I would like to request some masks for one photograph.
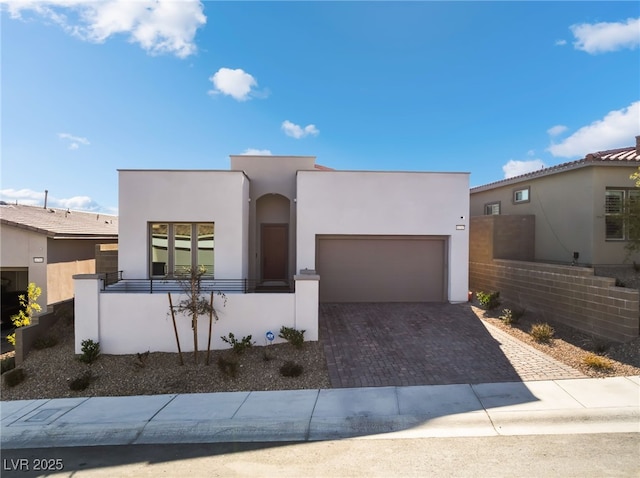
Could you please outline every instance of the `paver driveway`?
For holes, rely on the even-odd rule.
[[[584,377],[580,372],[563,364],[480,320],[467,304],[405,303],[366,303],[328,304],[320,304],[319,331],[327,362],[332,387],[398,386],[440,384],[502,382],[528,380],[541,380]]]

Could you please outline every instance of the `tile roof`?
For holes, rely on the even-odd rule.
[[[334,171],[334,168],[332,168],[318,164],[314,164],[314,168],[317,170]]]
[[[506,179],[471,188],[471,192],[478,192],[491,189],[502,186],[540,177],[558,173],[591,165],[614,165],[631,166],[636,167],[640,166],[640,152],[636,146],[631,147],[621,148],[586,154],[585,158],[553,166]]]
[[[81,238],[94,239],[101,238],[118,239],[118,216],[53,208],[44,208],[40,206],[34,206],[0,203],[0,222],[3,226],[8,225],[26,229],[45,234],[49,237],[61,239],[66,238]]]

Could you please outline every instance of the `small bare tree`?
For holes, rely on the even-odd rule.
[[[185,271],[185,279],[179,281],[185,297],[174,306],[170,292],[169,295],[170,311],[173,319],[176,338],[181,364],[183,364],[182,356],[177,329],[175,322],[175,313],[181,314],[190,317],[193,334],[194,346],[194,360],[197,365],[198,361],[198,318],[201,316],[209,316],[209,335],[207,347],[207,356],[206,363],[209,364],[209,360],[211,347],[211,341],[213,322],[219,320],[218,315],[214,305],[214,293],[223,298],[224,302],[222,306],[226,305],[226,296],[220,291],[210,291],[209,297],[202,295],[202,279],[206,272],[206,268],[201,266],[196,269],[187,268]]]

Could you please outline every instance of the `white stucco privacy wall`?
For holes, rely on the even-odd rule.
[[[316,235],[348,234],[359,235],[425,235],[444,236],[448,238],[447,274],[448,278],[448,301],[453,302],[466,302],[468,297],[468,257],[469,173],[366,172],[358,171],[298,171],[297,179],[297,269],[316,269]]]
[[[177,352],[177,348],[167,293],[126,293],[102,292],[102,278],[98,275],[78,275],[74,277],[76,295],[75,306],[75,353],[81,353],[81,342],[86,338],[100,343],[101,352],[107,354],[131,354],[149,351]],[[232,333],[239,338],[250,335],[257,346],[266,345],[266,331],[272,331],[276,336],[275,344],[284,341],[276,337],[282,326],[305,330],[305,340],[318,341],[317,301],[318,281],[316,276],[308,276],[300,279],[301,284],[294,293],[263,294],[226,293],[226,301],[218,295],[214,295],[214,304],[220,320],[213,323],[212,350],[229,349],[230,345],[222,341],[220,337]],[[176,320],[182,352],[193,351],[193,336],[190,317],[176,314]],[[209,330],[209,317],[201,316],[198,323],[198,350],[206,350]],[[177,305],[184,296],[179,293],[172,293],[173,304]]]
[[[248,272],[248,224],[249,180],[242,172],[230,171],[192,170],[188,171],[164,170],[119,170],[119,247],[118,268],[123,271],[123,277],[129,279],[143,279],[149,277],[149,264],[148,223],[153,222],[215,222],[215,244],[214,248],[215,276],[222,279],[246,279]]]

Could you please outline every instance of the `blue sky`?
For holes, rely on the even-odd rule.
[[[634,145],[634,136],[640,134],[640,3],[632,2],[218,2],[143,0],[96,0],[1,1],[1,200],[42,205],[45,189],[49,191],[49,205],[116,214],[118,206],[117,169],[228,169],[230,154],[316,155],[318,163],[338,169],[374,170],[466,171],[474,186],[580,158],[590,152]]]

